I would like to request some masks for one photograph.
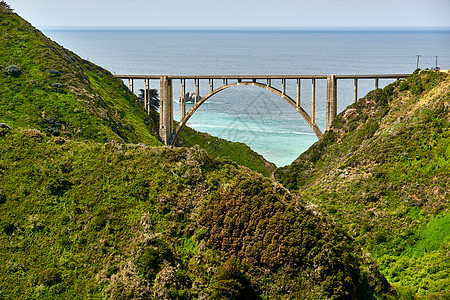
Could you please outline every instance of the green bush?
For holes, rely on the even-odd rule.
[[[154,240],[136,260],[136,264],[139,274],[151,282],[153,282],[159,272],[162,268],[164,261],[172,262],[173,259],[171,251],[164,241],[158,240]]]
[[[408,89],[409,87],[409,83],[406,81],[402,81],[398,88],[399,91],[403,91]]]
[[[8,4],[3,0],[0,2],[0,7],[10,11],[12,12],[13,10],[10,6],[9,4]]]
[[[386,235],[383,233],[380,232],[376,234],[375,237],[375,242],[378,243],[385,243],[387,239],[386,240]]]
[[[107,223],[108,220],[106,216],[102,215],[98,216],[95,216],[92,220],[91,222],[91,226],[95,231],[99,231],[104,228]]]
[[[6,195],[3,189],[1,187],[0,190],[0,204],[4,204],[6,201]]]
[[[9,133],[12,129],[11,127],[4,123],[0,123],[0,137],[4,136]]]
[[[112,265],[110,266],[109,266],[107,270],[106,275],[108,278],[112,276],[112,275],[117,273],[119,271],[119,267],[116,265]]]
[[[61,127],[66,123],[58,118],[60,117],[54,117],[52,118],[48,118],[41,120],[41,122],[40,123],[45,132],[51,135],[55,136],[59,136]]]
[[[99,231],[105,227],[108,221],[108,211],[105,209],[100,209],[96,216],[92,218],[91,223],[91,228],[95,230],[95,231]]]
[[[3,231],[6,235],[11,236],[17,228],[16,227],[14,224],[7,224],[3,225]]]
[[[145,252],[137,258],[136,263],[138,271],[144,278],[151,282],[153,282],[162,267],[162,263],[165,261],[163,257],[158,250],[152,247],[150,247],[145,250]]]
[[[5,68],[5,74],[7,74],[9,76],[16,77],[20,77],[18,76],[22,75],[22,70],[16,65],[11,65]]]
[[[56,284],[61,282],[62,279],[60,274],[57,269],[51,268],[43,271],[42,272],[42,283],[47,286],[52,286]]]
[[[219,267],[217,271],[213,280],[211,299],[256,299],[255,294],[247,277],[241,272],[239,262],[234,256],[232,256],[220,267]]]

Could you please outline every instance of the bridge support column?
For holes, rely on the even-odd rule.
[[[336,75],[330,75],[328,76],[327,77],[327,89],[326,110],[326,130],[329,130],[331,128],[331,124],[337,114],[337,82]]]
[[[186,114],[186,81],[185,79],[181,79],[181,94],[182,92],[181,101],[180,119],[181,120],[182,120]]]
[[[195,85],[195,91],[194,104],[197,104],[197,102],[199,99],[199,95],[200,91],[199,90],[199,83],[200,79],[194,79]]]
[[[148,100],[149,98],[147,92],[148,90],[147,81],[148,80],[144,79],[144,107],[145,113],[146,111],[148,115],[149,113],[149,109]]]
[[[169,145],[171,137],[173,130],[173,95],[172,80],[167,76],[161,76],[160,79],[160,123],[159,134],[161,138],[165,145]]]
[[[311,121],[314,126],[315,124],[315,116],[316,108],[315,110],[316,100],[316,79],[313,78],[312,81],[311,101]]]

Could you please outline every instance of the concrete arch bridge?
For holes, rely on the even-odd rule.
[[[128,81],[128,86],[130,90],[134,92],[134,80],[144,80],[144,110],[149,111],[150,107],[147,94],[150,84],[150,80],[159,80],[160,92],[160,119],[159,134],[161,139],[165,145],[173,146],[182,128],[201,105],[214,95],[228,88],[241,85],[249,85],[259,87],[271,91],[289,103],[303,118],[308,124],[319,139],[322,137],[323,133],[316,123],[316,80],[327,80],[326,103],[326,119],[325,130],[328,130],[337,114],[337,94],[338,80],[349,79],[354,81],[354,101],[356,101],[358,96],[358,79],[373,79],[375,82],[375,88],[378,88],[379,79],[398,79],[407,77],[411,74],[377,74],[375,75],[230,75],[180,76],[158,75],[115,75],[115,77]],[[180,99],[181,111],[180,121],[174,129],[173,123],[173,101],[174,81],[179,81],[180,85]],[[311,113],[306,112],[301,105],[301,84],[302,80],[311,80]],[[186,111],[186,80],[194,81],[196,95],[193,107],[188,111]],[[209,93],[201,98],[198,96],[200,89],[200,81],[204,82],[208,81]],[[288,81],[296,83],[296,95],[292,97],[286,93],[286,86]],[[276,88],[271,83],[275,81],[281,81],[281,89]],[[217,82],[221,83],[216,87]]]

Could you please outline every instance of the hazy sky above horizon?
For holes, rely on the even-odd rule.
[[[294,26],[302,27],[311,26],[341,27],[360,26],[450,26],[450,0],[376,0],[372,1],[360,0],[239,0],[218,1],[206,0],[71,0],[5,0],[17,13],[38,27],[71,26],[135,26],[139,27],[152,26]]]

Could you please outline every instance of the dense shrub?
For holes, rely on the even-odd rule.
[[[357,256],[348,253],[355,253],[355,243],[337,227],[331,224],[323,225],[324,220],[305,211],[299,211],[294,208],[289,195],[282,189],[271,191],[267,187],[267,183],[259,178],[242,176],[236,179],[238,183],[234,188],[214,196],[202,210],[200,224],[209,229],[208,243],[210,247],[218,248],[240,259],[250,274],[255,275],[264,269],[266,278],[278,272],[282,272],[284,278],[298,278],[299,282],[291,285],[291,290],[299,292],[320,283],[323,290],[323,297],[339,298],[345,295],[354,296],[361,291],[362,278],[358,267]],[[224,279],[224,283],[229,283],[229,292],[240,290],[242,284],[232,276],[237,276],[237,267],[230,262],[227,268],[232,275],[229,281]],[[388,290],[388,286],[380,277],[375,281],[381,289]],[[314,274],[303,271],[309,268],[317,270]]]
[[[4,204],[6,201],[6,195],[3,189],[1,187],[0,190],[0,204]]]
[[[57,71],[52,69],[49,69],[48,71],[51,76],[54,77],[59,77],[60,75],[61,74]]]
[[[45,132],[51,135],[55,136],[59,136],[61,127],[66,123],[58,117],[50,117],[41,120],[40,123]]]
[[[104,228],[108,221],[108,213],[106,209],[100,209],[97,214],[97,215],[92,218],[90,226],[95,231],[99,231]]]
[[[213,291],[211,295],[212,299],[250,299],[257,299],[256,295],[252,289],[251,284],[248,278],[244,275],[240,269],[239,261],[232,255],[228,260],[225,261],[223,265],[219,267],[213,279],[213,283],[212,287]]]
[[[408,89],[409,87],[409,83],[406,81],[402,81],[400,85],[398,87],[399,91],[403,91]]]
[[[60,274],[57,269],[51,268],[43,271],[42,272],[42,283],[47,286],[52,286],[56,284],[61,282],[62,279]]]
[[[6,2],[2,0],[0,3],[0,7],[3,8],[4,8],[12,12],[13,10],[10,6],[10,5],[6,3]]]
[[[111,277],[112,275],[117,273],[119,271],[119,267],[115,265],[112,265],[108,267],[106,274],[107,277]]]
[[[60,178],[55,178],[50,180],[47,186],[48,189],[51,194],[60,196],[62,195],[73,186],[73,184],[69,179],[62,177]]]
[[[16,227],[14,224],[5,224],[3,227],[3,231],[6,235],[11,236],[17,228]]]
[[[166,260],[170,261],[172,256],[170,250],[165,243],[158,240],[153,242],[150,246],[146,248],[144,252],[136,259],[136,264],[139,274],[152,283],[161,269],[162,269],[163,263]]]
[[[12,129],[11,127],[4,123],[0,123],[0,137],[4,136],[9,133]]]
[[[11,65],[7,67],[6,66],[5,73],[8,75],[14,77],[18,77],[22,74],[22,70],[16,65]]]

